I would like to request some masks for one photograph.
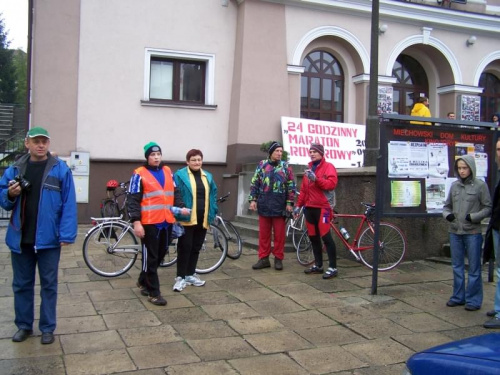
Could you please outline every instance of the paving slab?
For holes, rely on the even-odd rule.
[[[238,318],[244,318],[256,316],[259,316],[260,314],[248,305],[244,303],[232,303],[234,304],[210,305],[206,305],[202,306],[203,310],[213,319],[221,319],[226,320]]]
[[[249,301],[246,303],[250,306],[261,315],[274,315],[292,312],[305,310],[304,308],[295,302],[291,299],[286,297],[279,298],[274,298],[269,300]]]
[[[272,290],[272,289],[264,287],[257,288],[253,288],[238,290],[232,290],[231,293],[235,297],[242,302],[251,301],[266,300],[274,298],[280,298],[281,296],[277,293]]]
[[[180,334],[170,325],[160,325],[162,326],[144,327],[140,327],[124,329],[118,329],[119,334],[127,346],[154,345],[184,340],[183,339]]]
[[[103,351],[79,354],[69,354],[65,356],[66,373],[69,375],[101,375],[133,370],[137,369],[124,348],[119,350],[107,350]]]
[[[253,356],[258,354],[256,350],[249,345],[246,340],[240,337],[227,337],[223,338],[216,338],[201,340],[188,340],[187,342],[193,350],[202,360],[207,361],[226,359],[230,359]]]
[[[325,346],[340,345],[363,341],[367,340],[365,338],[342,325],[334,325],[334,326],[303,328],[294,328],[295,332],[308,341],[317,347]]]
[[[166,370],[169,375],[190,375],[194,374],[199,375],[234,375],[243,374],[240,372],[238,372],[225,361],[219,360],[221,361],[212,361],[206,362],[181,365],[168,366]],[[162,372],[161,374],[163,375],[166,373]]]
[[[191,294],[186,297],[195,305],[209,305],[224,304],[237,303],[241,300],[231,295],[225,291],[217,291],[213,292],[207,291],[205,293]]]
[[[39,357],[59,355],[63,354],[58,335],[56,335],[54,344],[48,345],[42,345],[40,341],[40,336],[30,336],[26,341],[19,343],[13,343],[11,338],[0,340],[0,360],[5,359]]]
[[[346,326],[355,332],[366,338],[370,340],[378,338],[389,337],[396,335],[405,334],[410,334],[412,331],[402,326],[397,324],[391,320],[384,318],[378,318],[370,321],[368,325],[365,321],[358,321],[347,323],[346,322]]]
[[[149,311],[137,311],[139,312],[125,313],[119,313],[102,315],[105,323],[108,329],[112,329],[129,328],[145,326],[156,326],[161,325],[161,322],[155,314]]]
[[[273,354],[271,355],[260,356],[251,358],[245,358],[230,360],[229,363],[238,370],[238,374],[245,375],[258,375],[262,374],[285,375],[307,375],[308,371],[299,365],[289,357],[283,354]]]
[[[273,316],[285,326],[291,329],[295,329],[298,327],[302,328],[306,328],[328,326],[337,324],[337,322],[315,310],[309,310],[305,311],[302,311],[284,314],[280,314]]]
[[[262,354],[266,354],[283,352],[287,352],[295,350],[312,348],[312,346],[309,342],[293,332],[287,331],[279,331],[275,332],[246,335],[244,337],[246,341],[247,341]]]
[[[268,316],[258,316],[254,317],[237,319],[232,319],[228,320],[228,324],[237,332],[242,335],[254,333],[272,332],[273,331],[281,330],[285,328],[279,321],[272,317]]]
[[[168,309],[157,311],[155,311],[155,315],[161,323],[173,324],[177,323],[200,322],[213,320],[201,307],[195,306],[197,307],[192,307],[173,309]]]
[[[192,339],[205,339],[227,337],[233,336],[237,336],[239,334],[231,328],[226,322],[220,320],[214,321],[195,323],[180,323],[173,326],[179,333],[182,338],[187,340]]]
[[[4,360],[0,361],[0,374],[11,375],[24,375],[39,374],[62,375],[66,375],[66,371],[62,356],[58,355],[59,356],[52,356],[31,358],[13,359]]]
[[[117,331],[109,330],[110,331],[76,334],[72,334],[60,336],[60,342],[65,354],[84,353],[90,352],[125,348],[125,345]]]
[[[413,353],[413,351],[393,340],[386,337],[368,341],[344,345],[342,348],[354,355],[362,361],[372,365],[387,365],[401,363],[410,357]]]
[[[331,346],[327,347],[317,348],[307,350],[295,351],[289,353],[294,360],[311,374],[321,374],[337,372],[352,369],[362,368],[368,366],[367,363],[360,360],[342,347],[338,346]]]
[[[139,369],[143,369],[165,367],[172,365],[189,363],[200,362],[200,358],[191,350],[185,342],[175,342],[173,343],[157,344],[153,345],[137,346],[129,348],[128,351],[134,363]]]

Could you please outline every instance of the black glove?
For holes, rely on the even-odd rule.
[[[467,220],[465,221],[471,222],[472,221],[471,218],[470,214],[467,214],[465,219]]]
[[[455,215],[453,214],[449,214],[446,218],[447,221],[452,222],[455,220]]]

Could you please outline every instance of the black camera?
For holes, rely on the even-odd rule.
[[[17,175],[14,177],[14,181],[19,183],[20,186],[22,190],[27,191],[29,191],[31,188],[31,183],[25,179],[24,178],[22,175]]]

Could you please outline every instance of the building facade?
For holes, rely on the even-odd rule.
[[[31,124],[45,126],[51,131],[53,148],[62,157],[73,151],[88,152],[90,156],[89,201],[80,205],[80,222],[98,214],[107,179],[127,180],[135,166],[144,160],[142,146],[153,140],[162,146],[164,159],[174,168],[184,165],[186,151],[194,147],[203,151],[205,164],[216,176],[220,192],[237,189],[236,175],[243,164],[259,160],[265,155],[259,150],[260,144],[281,137],[280,116],[300,117],[365,125],[367,116],[370,63],[371,1],[295,0],[47,0],[33,2],[31,53]],[[500,0],[470,0],[466,3],[427,0],[415,2],[380,0],[378,77],[380,111],[407,114],[417,96],[428,96],[433,117],[445,117],[448,112],[462,113],[465,100],[478,100],[481,104],[477,120],[488,121],[500,108]]]

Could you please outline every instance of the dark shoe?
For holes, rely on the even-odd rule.
[[[485,322],[483,325],[484,328],[493,329],[500,329],[500,318],[498,317],[497,317]]]
[[[496,316],[496,312],[495,310],[491,310],[486,313],[486,314],[488,317],[492,317]]]
[[[274,262],[274,266],[276,270],[283,270],[283,264],[281,259],[279,259],[275,258]]]
[[[323,279],[328,279],[334,277],[336,277],[338,274],[338,270],[335,268],[328,268],[326,272],[323,275]]]
[[[136,285],[140,290],[141,295],[144,296],[148,296],[149,294],[146,287],[139,283],[141,282],[137,281]]]
[[[55,338],[52,332],[43,332],[41,338],[41,344],[52,344],[55,340]]]
[[[314,264],[311,268],[304,270],[304,273],[307,274],[319,274],[323,273],[323,268],[318,267],[315,265]]]
[[[20,329],[13,335],[12,340],[14,342],[22,342],[26,340],[33,332],[32,330]]]
[[[465,305],[465,303],[461,303],[455,302],[451,300],[449,300],[446,304],[446,306],[451,307],[461,306]]]
[[[468,311],[476,311],[480,309],[480,307],[478,307],[471,305],[467,304],[465,307],[465,310]]]
[[[258,260],[258,262],[251,267],[254,269],[258,269],[269,268],[271,267],[270,262],[268,257],[266,257]]]
[[[148,301],[154,305],[163,306],[167,305],[167,301],[160,295],[159,296],[153,297],[148,297]]]

